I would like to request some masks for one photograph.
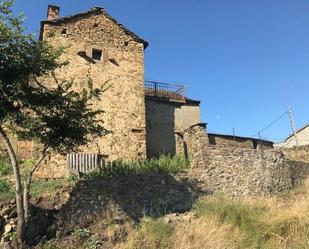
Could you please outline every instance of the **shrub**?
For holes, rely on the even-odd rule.
[[[89,229],[85,228],[77,228],[73,230],[72,235],[80,238],[89,238],[91,235],[91,231]]]
[[[5,180],[1,180],[0,178],[0,201],[6,201],[12,199],[14,196],[14,192],[12,188],[10,183]]]
[[[4,176],[9,175],[12,173],[12,168],[10,163],[9,158],[5,157],[0,157],[0,177]]]

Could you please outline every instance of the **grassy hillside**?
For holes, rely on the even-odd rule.
[[[302,249],[309,248],[309,178],[293,190],[275,197],[243,198],[233,198],[222,195],[204,197],[196,202],[190,211],[184,214],[167,214],[164,209],[153,217],[144,217],[140,220],[136,220],[122,216],[113,216],[115,209],[105,210],[106,215],[90,214],[95,216],[91,223],[84,226],[77,226],[70,230],[66,234],[58,235],[58,229],[47,242],[43,237],[34,248],[53,249],[91,249],[106,248],[129,249],[242,249],[246,248],[253,249]],[[177,157],[171,159],[163,156],[157,161],[151,161],[135,163],[125,162],[116,162],[112,165],[107,166],[102,172],[95,172],[82,179],[82,188],[87,188],[88,184],[92,191],[103,191],[100,184],[99,189],[95,188],[94,179],[104,176],[105,181],[114,178],[115,181],[111,181],[113,189],[120,189],[120,193],[126,193],[121,186],[124,182],[117,180],[145,173],[151,171],[176,172],[187,168],[187,162]],[[60,217],[56,215],[69,199],[73,200],[78,197],[73,192],[74,186],[78,185],[79,180],[75,179],[41,180],[34,181],[32,191],[33,202],[43,213],[51,211],[50,215],[55,215],[51,221],[51,226],[55,226],[57,221]],[[9,182],[11,172],[7,160],[3,159],[0,163],[0,201],[7,201],[14,197],[12,187]],[[124,202],[131,203],[126,194],[122,196]],[[168,183],[161,182],[160,189]],[[77,193],[83,198],[81,188]],[[89,201],[89,205],[96,200]],[[77,214],[80,220],[79,209]],[[175,189],[173,195],[179,190]],[[137,191],[142,191],[139,187]]]
[[[254,248],[281,249],[302,249],[309,248],[309,179],[307,179],[304,184],[293,191],[277,197],[269,197],[254,199],[233,199],[222,196],[204,198],[200,200],[189,214],[169,219],[164,217],[157,220],[149,219],[145,218],[140,224],[128,237],[128,241],[121,246],[121,248],[133,249],[140,249],[145,248],[152,249],[159,248],[190,249],[221,249],[225,248],[230,249]]]

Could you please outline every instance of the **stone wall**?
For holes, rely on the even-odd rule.
[[[273,143],[271,142],[258,139],[243,137],[229,135],[217,134],[208,133],[208,137],[210,145],[214,145],[218,147],[233,147],[240,148],[261,149],[272,149],[273,147]]]
[[[292,163],[284,157],[282,152],[274,150],[259,150],[247,148],[223,147],[218,147],[209,145],[208,138],[206,131],[206,127],[202,125],[195,125],[186,130],[184,137],[186,144],[191,167],[190,172],[191,177],[198,179],[209,191],[216,192],[222,192],[234,195],[260,195],[275,194],[284,190],[291,189],[296,182],[297,177],[294,172],[295,166],[300,163]]]

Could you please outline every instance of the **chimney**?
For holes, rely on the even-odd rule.
[[[51,5],[48,5],[47,18],[48,20],[52,20],[60,18],[59,17],[60,7]]]

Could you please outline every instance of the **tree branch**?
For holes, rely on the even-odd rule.
[[[31,168],[29,174],[31,174],[32,175],[37,169],[46,156],[48,154],[46,153],[48,148],[50,147],[46,145],[45,146],[42,151],[41,154],[41,156],[34,166]]]
[[[25,185],[24,190],[23,203],[24,201],[24,212],[25,222],[27,226],[28,224],[30,215],[29,204],[30,190],[32,179],[33,174],[37,169],[46,156],[47,155],[46,151],[47,152],[48,147],[46,144],[44,148],[43,148],[41,156],[34,166],[29,171],[27,176]]]
[[[15,191],[17,210],[18,221],[17,226],[17,235],[18,245],[22,245],[23,236],[24,232],[25,225],[24,208],[23,203],[22,186],[21,181],[20,172],[17,159],[16,154],[8,137],[2,126],[0,124],[0,135],[3,139],[11,160],[11,166],[12,166],[15,179]]]

